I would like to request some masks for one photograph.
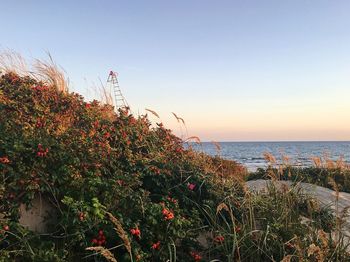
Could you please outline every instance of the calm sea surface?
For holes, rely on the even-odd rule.
[[[195,150],[203,151],[211,155],[220,155],[224,158],[234,160],[245,165],[249,170],[253,171],[260,167],[266,167],[266,162],[263,157],[263,152],[268,152],[274,155],[278,161],[280,160],[282,155],[288,156],[290,158],[290,162],[296,165],[303,166],[309,166],[313,164],[311,158],[316,156],[321,157],[326,156],[334,160],[338,159],[339,157],[343,157],[345,161],[350,163],[350,142],[220,142],[221,150],[219,153],[213,143],[205,142],[200,145],[195,146]]]

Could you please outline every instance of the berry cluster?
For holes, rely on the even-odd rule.
[[[225,238],[221,235],[218,235],[220,236],[216,236],[214,239],[214,242],[219,243],[225,242],[224,241]]]
[[[159,250],[160,248],[160,241],[157,242],[153,244],[152,243],[151,249],[155,250]]]
[[[193,191],[195,189],[196,185],[197,184],[190,183],[189,182],[187,186],[189,190]]]
[[[199,261],[202,260],[202,256],[198,253],[193,251],[191,252],[190,253],[190,254],[193,258],[195,261]]]
[[[138,238],[140,238],[141,233],[139,229],[137,228],[132,228],[130,231],[130,233],[134,236]]]
[[[98,232],[98,236],[97,237],[92,239],[92,243],[96,245],[101,246],[106,244],[106,238],[104,234],[103,230],[99,230]]]
[[[5,225],[2,226],[2,228],[0,228],[0,234],[3,235],[1,234],[6,234],[10,229],[10,227],[9,226],[5,224]]]
[[[4,156],[6,157],[1,157],[0,159],[0,163],[6,164],[10,163],[10,159],[9,161],[8,157]]]
[[[48,86],[44,85],[37,85],[33,86],[33,89],[36,91],[44,91],[49,89]]]
[[[37,120],[35,125],[37,128],[41,128],[44,127],[44,122],[39,119],[40,120]]]
[[[41,144],[38,144],[38,147],[37,156],[41,157],[45,157],[49,151],[49,150],[48,148],[44,149]]]

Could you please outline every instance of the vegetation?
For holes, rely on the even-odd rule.
[[[282,191],[272,185],[265,194],[248,193],[243,182],[246,172],[244,168],[234,162],[208,156],[184,147],[183,142],[160,123],[153,127],[146,115],[137,117],[124,110],[114,113],[113,108],[95,101],[88,103],[79,95],[69,92],[54,81],[37,80],[32,76],[21,76],[13,72],[3,72],[0,81],[0,210],[0,222],[2,229],[0,233],[0,260],[7,261],[205,261],[298,261],[350,260],[342,237],[334,238],[331,233],[334,219],[329,210],[320,208],[315,201],[293,187]],[[47,218],[48,228],[44,234],[29,229],[20,223],[20,205],[30,208],[37,197],[50,201],[53,218]],[[53,72],[48,80],[55,78]]]
[[[313,184],[332,189],[336,186],[339,191],[350,193],[350,168],[341,158],[337,161],[333,161],[326,157],[322,158],[318,157],[313,158],[314,166],[302,167],[298,167],[287,162],[277,163],[274,157],[266,153],[265,157],[268,161],[269,165],[266,169],[260,168],[255,172],[250,173],[247,178],[248,180],[259,179],[275,179],[284,180],[301,181]]]

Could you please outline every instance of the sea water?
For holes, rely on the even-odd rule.
[[[213,143],[208,142],[204,142],[200,145],[194,145],[194,148],[199,151],[202,151],[211,155],[219,155],[226,159],[234,160],[246,166],[251,171],[253,171],[260,167],[266,167],[267,163],[263,155],[265,152],[270,153],[280,162],[283,156],[288,156],[291,164],[299,166],[309,166],[313,165],[312,157],[325,157],[334,160],[341,158],[346,162],[350,163],[350,142],[218,142],[221,148],[219,151]]]

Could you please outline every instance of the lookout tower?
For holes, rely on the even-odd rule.
[[[117,77],[118,75],[116,72],[112,71],[110,71],[107,81],[107,87],[106,85],[107,90],[111,91],[114,95],[114,99],[113,103],[115,107],[115,110],[118,110],[120,108],[128,108],[129,106],[121,91]],[[112,90],[113,88],[113,92]]]

